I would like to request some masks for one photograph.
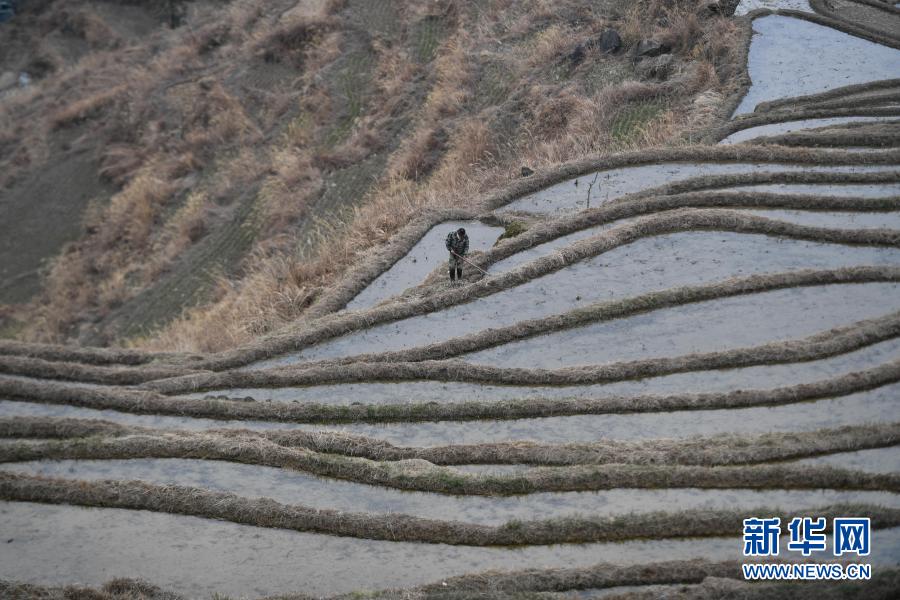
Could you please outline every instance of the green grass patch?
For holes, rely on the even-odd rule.
[[[474,101],[477,107],[486,107],[500,104],[506,100],[510,94],[513,85],[514,79],[509,67],[501,61],[492,60],[483,65],[478,81],[475,87]]]
[[[501,241],[505,239],[513,238],[523,233],[527,230],[527,226],[523,223],[519,221],[514,221],[506,225],[504,232],[500,235],[494,245],[495,247]]]
[[[647,126],[663,112],[665,106],[661,101],[654,100],[627,105],[621,109],[612,121],[610,128],[610,135],[615,142],[623,145],[627,145],[635,141],[643,132]]]
[[[0,339],[15,339],[25,327],[25,322],[17,320],[11,317],[0,317]]]
[[[362,114],[366,99],[366,95],[369,85],[373,59],[372,55],[366,52],[358,52],[348,57],[346,63],[335,75],[333,86],[334,93],[340,100],[343,109],[338,121],[327,134],[325,141],[326,147],[333,147],[345,140],[351,131],[358,117]]]
[[[436,52],[445,33],[445,28],[443,20],[440,16],[427,16],[414,25],[412,36],[412,48],[413,54],[418,62],[423,63],[429,63],[435,56]]]

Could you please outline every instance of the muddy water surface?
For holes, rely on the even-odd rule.
[[[591,207],[596,207],[603,203],[625,195],[660,186],[701,176],[749,173],[818,172],[859,173],[892,170],[888,167],[795,165],[764,163],[660,163],[638,166],[617,168],[598,172],[598,178],[591,190]],[[588,185],[593,181],[595,174],[591,173],[564,181],[523,197],[508,204],[501,211],[524,211],[534,213],[554,213],[569,212],[587,208]]]
[[[629,564],[695,558],[715,560],[740,559],[739,537],[552,546],[516,549],[458,547],[442,545],[373,541],[254,527],[192,517],[138,511],[0,502],[0,535],[8,542],[0,545],[0,578],[47,584],[81,583],[96,586],[115,577],[141,578],[191,597],[207,598],[216,592],[233,596],[258,596],[296,592],[324,595],[426,584],[450,576],[496,569],[510,570],[534,567],[583,567],[602,562]],[[878,551],[871,556],[874,564],[891,564],[900,559],[900,529],[877,531]]]
[[[879,198],[900,196],[900,183],[889,183],[885,184],[765,184],[731,187],[724,190],[731,191],[753,191],[769,193],[839,196],[870,198]]]
[[[892,264],[900,264],[900,250],[895,248],[855,247],[775,238],[762,235],[712,232],[687,232],[642,239],[507,290],[439,311],[377,326],[330,340],[308,349],[276,359],[283,365],[306,359],[321,359],[409,348],[445,340],[490,328],[510,325],[523,320],[541,318],[600,301],[625,298],[657,290],[686,285],[696,285],[736,276],[787,271],[802,268],[828,269],[846,266]]]
[[[549,443],[588,442],[607,439],[642,439],[687,437],[697,435],[708,436],[723,433],[756,434],[770,432],[809,431],[825,428],[897,421],[900,408],[900,383],[838,398],[773,407],[758,407],[737,409],[573,416],[497,421],[367,424],[354,424],[326,428],[383,439],[397,445],[426,446],[528,440]]]
[[[782,209],[738,209],[745,213],[798,224],[841,229],[866,228],[900,228],[900,212],[892,211],[865,213],[845,211],[788,210]],[[504,272],[541,257],[546,256],[577,241],[592,237],[612,228],[631,223],[642,217],[631,217],[610,222],[580,230],[518,252],[490,266],[487,270],[492,274]],[[826,187],[832,188],[841,186],[814,186],[797,186],[796,192],[790,189],[772,189],[780,186],[745,186],[738,188],[729,188],[728,191],[740,191],[781,192],[802,194],[825,193],[820,190]],[[889,186],[842,186],[855,189],[838,190],[832,195],[863,195],[866,191],[886,195],[884,188]],[[896,184],[894,191],[900,196],[900,184]]]
[[[663,309],[615,320],[533,337],[461,356],[467,362],[503,367],[536,368],[556,368],[712,352],[759,345],[782,340],[797,339],[820,333],[864,319],[878,317],[900,309],[900,283],[874,283],[793,288],[726,298]]]
[[[106,420],[116,423],[152,428],[166,428],[196,430],[202,430],[216,428],[229,428],[263,430],[280,429],[289,429],[297,426],[291,424],[255,421],[234,421],[184,417],[134,414],[111,410],[101,410],[71,406],[46,404],[8,400],[0,400],[0,416],[9,417],[52,417]]]
[[[347,305],[347,309],[358,310],[368,308],[386,299],[420,283],[435,269],[447,263],[448,254],[444,242],[447,234],[460,228],[465,228],[470,239],[470,252],[487,250],[492,246],[503,231],[503,227],[492,227],[477,221],[453,221],[440,224],[430,229],[416,245],[401,259],[374,281]]]
[[[900,408],[900,383],[839,398],[772,407],[645,413],[587,415],[512,420],[508,421],[428,422],[378,424],[352,424],[331,426],[243,421],[232,421],[132,414],[72,407],[0,400],[0,416],[47,416],[102,419],[137,426],[200,430],[223,427],[255,430],[288,429],[340,431],[383,439],[398,445],[423,446],[479,443],[496,441],[529,440],[550,443],[587,442],[605,439],[644,439],[728,433],[752,434],[770,432],[808,431],[845,425],[895,422]],[[766,388],[765,382],[760,381],[753,388]]]
[[[721,140],[719,144],[730,144],[744,142],[760,136],[773,136],[797,131],[850,123],[864,123],[889,121],[893,117],[863,116],[856,117],[840,117],[807,119],[762,125],[741,130],[729,135]]]
[[[789,464],[805,465],[830,466],[875,473],[900,473],[900,445],[891,447],[832,454],[795,461]]]
[[[825,227],[835,229],[900,229],[900,211],[858,213],[860,212],[809,211],[803,210],[761,209],[741,211],[752,215],[814,227]]]
[[[786,9],[813,12],[808,0],[741,0],[735,11],[736,16],[744,15],[751,11],[758,9],[768,9],[773,10]]]
[[[900,51],[824,26],[795,18],[774,15],[754,19],[753,24],[754,33],[750,47],[748,61],[749,76],[753,83],[734,114],[751,113],[760,102],[819,93],[841,87],[897,77]]]
[[[138,480],[157,485],[181,485],[232,493],[249,498],[269,498],[284,504],[297,504],[320,509],[383,514],[405,514],[424,518],[493,525],[499,525],[513,519],[530,520],[582,515],[611,515],[638,512],[664,511],[676,505],[679,509],[722,509],[734,507],[754,508],[761,506],[812,506],[857,502],[900,507],[900,495],[890,493],[824,490],[662,489],[621,489],[593,492],[538,493],[508,497],[457,496],[405,491],[332,479],[324,479],[291,470],[216,461],[169,459],[134,459],[126,460],[47,461],[3,464],[0,468],[7,471],[58,478],[84,480]]]
[[[184,398],[203,398],[209,396],[224,396],[234,398],[252,398],[258,401],[299,402],[345,405],[357,402],[368,404],[392,404],[433,402],[448,403],[468,401],[493,401],[540,398],[600,397],[614,395],[664,394],[699,392],[724,392],[733,390],[769,388],[807,383],[844,375],[900,359],[900,337],[869,346],[852,352],[814,361],[707,371],[699,371],[604,384],[571,386],[512,386],[436,381],[416,381],[392,383],[362,383],[280,388],[236,388],[189,394]],[[11,403],[0,406],[9,412]]]

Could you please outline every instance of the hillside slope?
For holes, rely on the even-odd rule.
[[[30,73],[31,85],[7,91],[0,102],[0,170],[4,192],[3,331],[29,341],[133,342],[183,350],[222,350],[294,320],[347,270],[427,207],[472,207],[475,198],[518,177],[522,165],[539,171],[572,159],[630,149],[683,143],[721,116],[723,98],[737,89],[741,55],[735,24],[703,2],[532,2],[255,1],[150,3],[51,1],[25,3],[20,14],[0,28],[1,73]],[[671,48],[653,59],[634,56],[642,39]],[[608,29],[618,32],[621,41],[603,49],[600,38]]]

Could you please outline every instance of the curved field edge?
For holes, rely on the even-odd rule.
[[[417,518],[404,515],[377,515],[313,509],[297,505],[285,505],[269,499],[249,499],[230,494],[183,486],[157,486],[134,481],[72,481],[1,473],[0,478],[0,500],[146,510],[218,519],[247,525],[331,534],[341,536],[392,541],[406,541],[471,546],[511,546],[690,537],[729,536],[740,530],[746,514],[780,516],[785,519],[812,514],[825,517],[830,524],[833,517],[870,517],[874,529],[900,526],[900,510],[866,504],[842,504],[787,511],[762,507],[750,511],[718,510],[662,512],[606,518],[590,517],[527,521],[511,521],[499,526],[492,526]]]
[[[760,103],[751,115],[745,115],[734,120],[738,121],[744,118],[762,117],[761,113],[785,111],[789,114],[795,111],[798,106],[812,106],[836,100],[846,100],[846,97],[863,93],[900,87],[900,78],[897,78],[844,86],[813,94],[784,98]]]
[[[736,132],[763,125],[822,118],[869,116],[894,117],[900,115],[900,108],[892,106],[873,106],[830,108],[813,107],[805,107],[790,111],[766,112],[759,114],[755,112],[743,115],[723,125],[710,135],[709,142],[718,142]],[[863,91],[872,91],[882,89],[880,85],[867,84],[861,87]],[[755,144],[757,137],[741,143],[748,143]],[[885,80],[893,85],[898,80]]]
[[[587,398],[556,398],[439,404],[435,402],[340,406],[311,403],[266,403],[217,398],[194,399],[170,397],[151,390],[94,388],[0,377],[0,393],[7,399],[140,414],[170,415],[183,417],[306,423],[376,422],[442,420],[502,419],[625,412],[650,412],[778,405],[818,399],[839,397],[888,385],[900,380],[899,360],[865,370],[819,381],[771,389],[743,390],[716,393]],[[836,336],[821,335],[796,342],[780,343],[770,348],[776,354],[764,356],[767,362],[779,357],[785,362],[816,359],[848,352],[897,336],[896,330],[886,335],[878,320]],[[592,371],[566,369],[554,373],[575,377],[612,380],[640,376],[633,373],[641,364],[644,371],[659,370],[659,361],[639,361],[623,372],[620,365],[592,367]],[[394,370],[382,377],[420,379],[435,362],[405,363],[406,373],[397,373],[398,365],[390,365]],[[690,355],[679,363],[667,359],[669,367],[682,367],[680,372],[724,367],[697,360],[697,355]],[[337,366],[345,370],[356,369],[361,381],[369,381],[378,369],[384,372],[385,362],[369,365]],[[745,359],[752,364],[761,356],[756,349],[724,353],[729,359]],[[278,382],[275,375],[263,373],[267,385],[297,383],[298,376],[289,374]],[[900,318],[895,316],[892,328],[900,328]],[[445,364],[441,376],[450,377]]]
[[[895,277],[895,268],[887,266],[875,267],[851,267],[818,271],[805,270],[727,280],[719,284],[673,288],[609,303],[597,303],[570,313],[551,316],[547,322],[559,329],[600,317],[605,313],[625,316],[657,307],[672,306],[709,294],[710,298],[785,287],[847,282],[890,281]],[[180,377],[193,373],[201,376],[202,371],[164,366],[138,368],[118,367],[0,355],[0,373],[116,385],[128,385]],[[360,313],[351,313],[330,319],[318,327],[310,327],[293,345],[304,347],[378,323],[425,313],[433,299],[426,298],[413,303],[389,306]],[[409,360],[450,357],[458,353],[453,348],[471,344],[475,347],[489,343],[492,337],[531,335],[544,331],[541,325],[523,322],[493,333],[477,334],[438,345],[386,355]],[[861,239],[851,230],[827,230],[834,232],[844,240],[857,239],[878,244],[895,236],[891,230],[860,230]],[[594,237],[577,243],[588,246],[588,253],[595,251],[598,241],[602,248],[611,242],[607,239]],[[538,260],[544,261],[536,267],[539,273],[548,269],[555,270],[555,255]],[[519,277],[503,283],[501,290],[517,282]],[[449,299],[450,306],[459,299],[454,296]],[[519,267],[530,273],[532,266]],[[618,245],[621,239],[614,239],[611,243]],[[634,230],[626,230],[625,235],[632,234]],[[449,354],[442,354],[445,348]]]
[[[588,239],[578,241],[551,255],[539,258],[506,272],[486,277],[468,285],[406,302],[393,302],[360,312],[340,313],[285,334],[267,339],[234,355],[200,362],[194,366],[216,370],[243,365],[291,351],[296,351],[331,338],[376,325],[439,310],[512,288],[586,259],[645,238],[686,231],[722,231],[777,236],[816,242],[897,247],[900,242],[900,232],[889,230],[859,230],[810,227],[744,214],[734,210],[716,208],[712,209],[675,208],[661,213],[638,217],[634,222],[620,225]],[[559,237],[548,232],[548,239]]]
[[[260,438],[288,448],[304,448],[318,453],[363,458],[375,461],[424,460],[436,465],[504,464],[554,466],[601,464],[666,464],[712,466],[750,464],[797,459],[839,453],[897,446],[900,442],[900,422],[821,429],[807,432],[748,434],[724,434],[670,439],[597,441],[562,445],[520,441],[425,447],[399,446],[374,438],[333,431],[257,431],[234,429],[211,429],[205,435],[227,438]],[[124,425],[103,420],[45,417],[0,418],[0,438],[59,440],[94,437],[186,435],[175,431]]]
[[[797,586],[793,584],[751,583],[744,581],[740,563],[736,561],[714,561],[695,559],[628,565],[601,563],[582,568],[534,568],[515,571],[488,571],[447,578],[433,583],[402,590],[389,590],[367,593],[366,597],[385,600],[414,597],[441,598],[481,597],[488,592],[494,597],[524,598],[533,593],[604,589],[614,593],[616,588],[635,586],[682,585],[729,582],[730,591],[740,588],[741,598],[789,599],[796,598]],[[95,597],[98,593],[103,600],[131,600],[136,594],[147,600],[186,600],[181,596],[161,589],[144,581],[127,579],[114,579],[97,590],[74,585],[62,587],[45,586],[0,580],[0,593],[16,597],[39,597],[48,600],[68,600],[74,597]],[[864,591],[867,598],[888,600],[900,585],[900,568],[882,567],[874,570],[871,580],[864,582],[808,582],[803,585],[814,597],[831,599],[856,598]],[[267,600],[308,600],[304,594],[291,594],[286,596],[269,596]],[[332,596],[333,600],[358,599],[358,594]]]
[[[447,381],[522,386],[539,385],[563,386],[606,383],[688,372],[810,361],[846,353],[879,342],[896,337],[900,328],[900,313],[895,312],[875,319],[861,321],[844,327],[835,328],[800,339],[777,341],[755,346],[702,353],[552,369],[501,367],[469,363],[453,359],[387,363],[383,362],[321,363],[312,366],[190,375],[142,384],[142,388],[168,394],[178,394],[225,388],[306,386],[345,383],[419,381]],[[898,360],[866,372],[873,384],[882,385],[893,379]]]
[[[342,358],[302,363],[304,368],[319,363],[382,362],[415,362],[425,360],[440,360],[513,342],[556,331],[633,316],[639,314],[700,302],[789,288],[839,284],[899,281],[900,267],[883,266],[879,267],[853,267],[828,270],[804,270],[739,277],[703,285],[676,287],[619,300],[598,302],[563,313],[519,322],[509,326],[493,328],[435,343],[403,350],[364,354]]]
[[[700,146],[652,150],[573,161],[513,182],[506,187],[485,196],[480,203],[482,210],[491,210],[510,202],[523,195],[534,192],[569,178],[604,169],[651,164],[657,162],[756,162],[825,165],[883,165],[900,164],[900,150],[867,153],[864,157],[855,152],[811,150],[792,148],[738,146],[732,147]],[[394,235],[386,245],[372,252],[339,283],[319,299],[301,317],[296,325],[288,325],[285,330],[337,311],[401,257],[433,226],[447,219],[474,218],[479,211],[453,210],[435,210],[427,212]],[[165,354],[140,350],[79,348],[45,344],[5,343],[0,346],[0,352],[32,356],[53,360],[77,360],[83,362],[145,362],[170,358]],[[260,343],[267,344],[265,340],[283,335],[276,332],[250,345],[211,355],[204,361],[198,361],[198,367],[223,369],[257,360],[259,356],[243,357]],[[189,357],[195,359],[200,355],[194,354]]]
[[[622,488],[635,489],[686,488],[722,489],[822,489],[900,492],[900,475],[868,473],[829,467],[761,464],[757,465],[711,466],[672,464],[596,464],[547,469],[535,468],[512,475],[485,475],[469,473],[416,460],[374,461],[360,457],[321,453],[299,446],[286,446],[258,436],[166,433],[161,435],[137,434],[113,438],[98,437],[44,441],[12,442],[0,446],[0,463],[53,460],[199,459],[232,462],[300,471],[314,475],[403,490],[460,495],[509,495],[545,492],[595,491]]]
[[[539,319],[519,322],[511,326],[484,331],[418,348],[323,361],[325,363],[405,361],[410,362],[442,359],[516,340],[594,322],[623,318],[644,312],[701,301],[786,288],[832,284],[898,281],[900,271],[897,267],[877,266],[814,270],[802,270],[735,278],[711,284],[672,288],[615,301],[600,302],[567,312]],[[140,383],[150,380],[177,377],[190,372],[161,368],[133,370],[100,365],[87,365],[12,356],[0,356],[0,373],[55,379],[126,385]],[[319,363],[302,363],[305,368]],[[312,330],[307,334],[314,335],[317,330]]]

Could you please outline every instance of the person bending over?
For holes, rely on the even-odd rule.
[[[459,228],[458,230],[449,234],[446,239],[446,248],[450,252],[449,267],[449,273],[451,282],[462,279],[462,268],[464,260],[469,248],[469,239],[464,228]]]

